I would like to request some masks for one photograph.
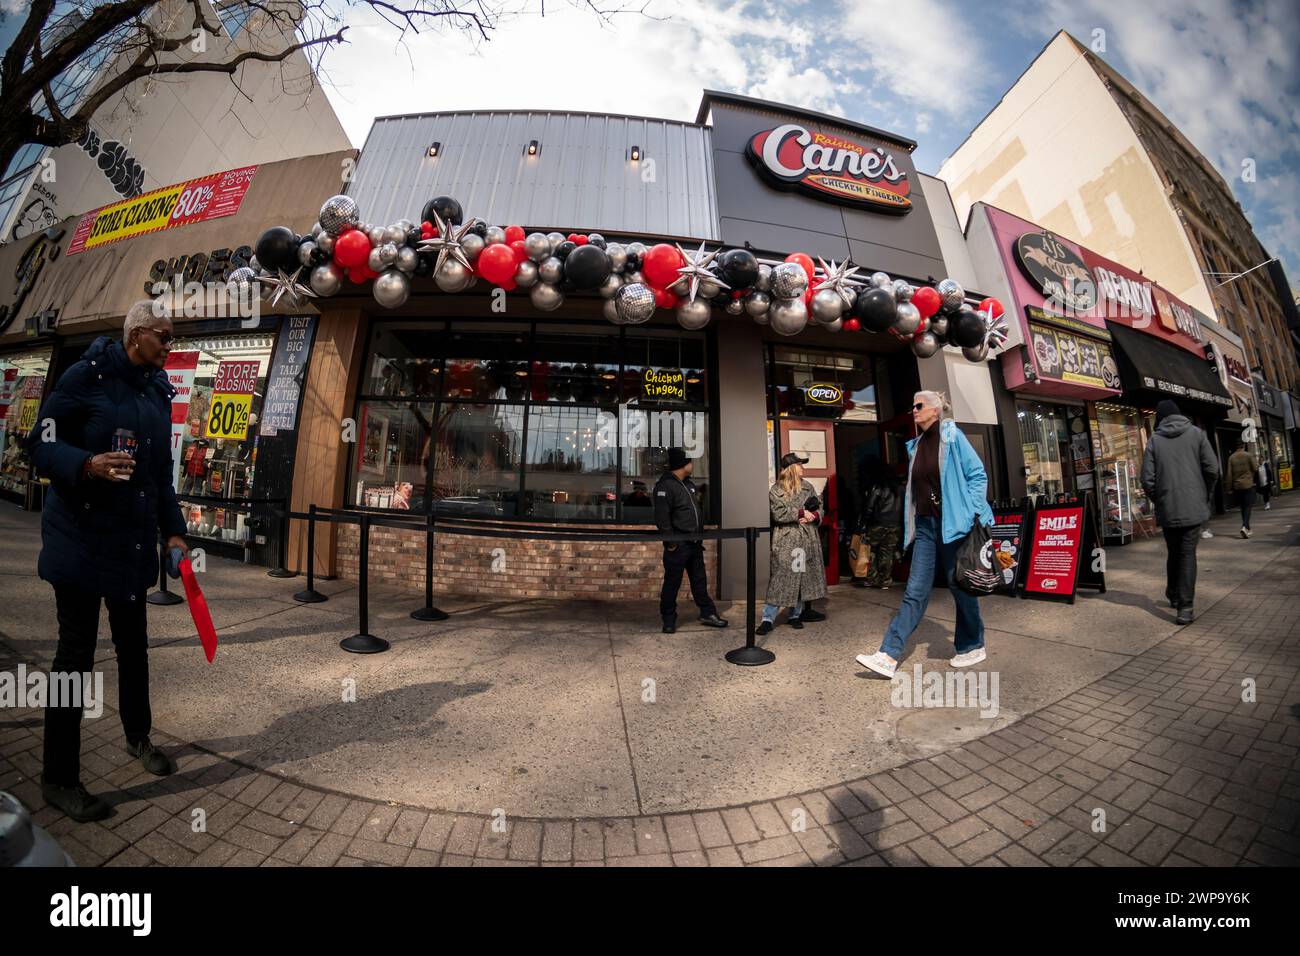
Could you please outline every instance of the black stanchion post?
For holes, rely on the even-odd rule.
[[[428,621],[439,621],[448,619],[449,615],[433,605],[432,565],[433,557],[433,514],[431,510],[426,516],[425,546],[425,606],[410,613],[414,620]]]
[[[159,556],[160,562],[158,590],[148,595],[146,599],[147,603],[155,605],[174,605],[184,603],[184,599],[178,594],[169,591],[167,580],[167,563],[168,557],[165,544],[160,541],[159,550]]]
[[[288,519],[289,505],[285,500],[280,516],[279,526],[278,561],[277,567],[267,572],[268,576],[279,578],[288,578],[297,576],[297,572],[288,570],[286,564],[288,531],[289,527]]]
[[[314,585],[314,550],[315,520],[317,505],[311,504],[309,508],[307,539],[307,549],[306,590],[297,593],[293,596],[295,600],[304,603],[319,603],[327,600],[327,596],[315,590]]]
[[[733,664],[749,666],[768,664],[775,660],[775,654],[769,650],[755,646],[756,557],[756,548],[757,528],[750,527],[745,529],[747,579],[746,584],[746,646],[729,651],[724,658]]]
[[[368,544],[371,516],[367,513],[363,513],[360,518],[359,545],[359,581],[358,596],[359,618],[359,633],[340,641],[340,647],[348,652],[365,654],[386,651],[390,646],[389,642],[368,633]]]

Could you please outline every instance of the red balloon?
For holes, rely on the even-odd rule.
[[[589,241],[589,236],[582,234],[577,234],[573,240],[577,246],[587,245]]]
[[[656,306],[660,308],[669,309],[674,308],[678,302],[679,297],[674,293],[665,289],[654,289]]]
[[[493,244],[483,248],[477,259],[477,264],[480,274],[491,283],[502,286],[507,280],[512,280],[518,265],[515,252],[512,248],[503,244]]]
[[[571,233],[566,236],[567,241],[577,243],[578,235],[575,233]]]
[[[350,268],[363,265],[367,262],[371,249],[370,240],[366,234],[356,229],[349,229],[336,238],[334,252],[334,261],[344,268]]]
[[[995,319],[1004,314],[1004,309],[1000,301],[993,297],[987,297],[978,304],[978,310],[984,312],[989,315],[990,319]]]
[[[855,318],[849,318],[843,321],[843,330],[854,332],[861,330],[861,325],[859,320]]]
[[[941,297],[933,287],[923,286],[916,289],[910,302],[918,309],[922,319],[928,319],[938,312],[941,305]]]
[[[516,225],[512,225],[505,228],[505,239],[508,244],[512,244],[516,241],[522,241],[525,237],[525,233],[522,227]]]
[[[805,253],[799,252],[788,255],[784,261],[796,263],[802,267],[806,273],[811,284],[815,271],[814,263],[811,257]]]
[[[517,284],[513,278],[499,284],[499,287],[506,291],[513,291],[517,288]]]
[[[421,228],[421,238],[424,240],[432,239],[435,233],[432,229],[425,229]]]
[[[685,264],[682,255],[674,246],[661,242],[650,248],[643,256],[642,273],[651,286],[663,289],[672,284],[680,278],[676,270]]]
[[[516,259],[516,264],[520,263],[529,258],[525,246],[524,239],[520,238],[508,241],[508,244],[513,251]]]

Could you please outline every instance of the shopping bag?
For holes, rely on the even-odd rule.
[[[992,555],[993,543],[988,528],[976,518],[970,531],[958,545],[955,557],[955,571],[956,585],[973,596],[982,597],[992,593],[999,579]]]
[[[861,534],[853,534],[849,550],[849,556],[851,564],[852,576],[858,578],[865,578],[870,568],[871,558],[871,547]]]
[[[197,581],[188,556],[180,562],[180,572],[190,612],[209,663],[213,661],[217,645],[217,637],[206,601]]]

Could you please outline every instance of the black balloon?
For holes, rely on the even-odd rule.
[[[589,240],[588,244],[595,246],[603,250],[607,248],[607,241],[604,237],[597,235],[589,235]]]
[[[603,248],[587,244],[575,248],[563,258],[565,278],[570,281],[579,289],[596,289],[607,279],[612,270],[611,260]]]
[[[571,253],[578,248],[577,244],[571,241],[566,240],[558,245],[553,254],[554,256],[562,261],[566,260]]]
[[[972,348],[979,345],[983,340],[985,330],[983,321],[976,312],[968,308],[963,308],[950,318],[950,337],[955,345],[965,348]]]
[[[634,253],[628,253],[624,273],[639,271],[642,267],[642,257]]]
[[[406,239],[408,245],[416,248],[421,240],[421,231],[419,227],[415,227],[408,231]]]
[[[759,264],[756,257],[746,249],[733,249],[723,254],[720,259],[719,272],[721,278],[734,290],[740,290],[752,288],[759,276]]]
[[[478,221],[468,230],[468,234],[472,234],[485,239],[487,235],[488,225],[482,221]]]
[[[859,292],[852,306],[852,315],[857,318],[865,329],[875,333],[884,332],[892,326],[897,317],[897,308],[894,296],[884,288],[873,287]]]
[[[463,213],[460,203],[452,197],[440,196],[431,200],[424,206],[421,217],[423,221],[434,223],[434,211],[446,222],[458,224],[462,221]]]
[[[424,253],[418,255],[414,274],[418,276],[428,276],[432,274],[435,258],[433,254]]]
[[[272,272],[279,269],[291,272],[299,267],[297,238],[290,228],[277,225],[266,230],[257,241],[255,253],[259,263],[265,269]]]

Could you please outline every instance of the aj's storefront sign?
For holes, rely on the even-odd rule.
[[[1030,350],[1038,378],[1116,390],[1121,388],[1119,371],[1112,353],[1110,332],[1069,317],[1055,315],[1037,307],[1027,306],[1026,311]]]
[[[1023,272],[1036,286],[1044,298],[1057,303],[1059,309],[1067,309],[1073,312],[1090,312],[1097,303],[1095,279],[1080,254],[1047,231],[1022,234],[1015,242],[1016,260]]]
[[[866,145],[838,135],[830,135],[810,130],[800,124],[786,124],[758,132],[748,141],[746,154],[763,177],[779,188],[798,190],[817,197],[899,215],[911,211],[910,181],[888,149]]]

